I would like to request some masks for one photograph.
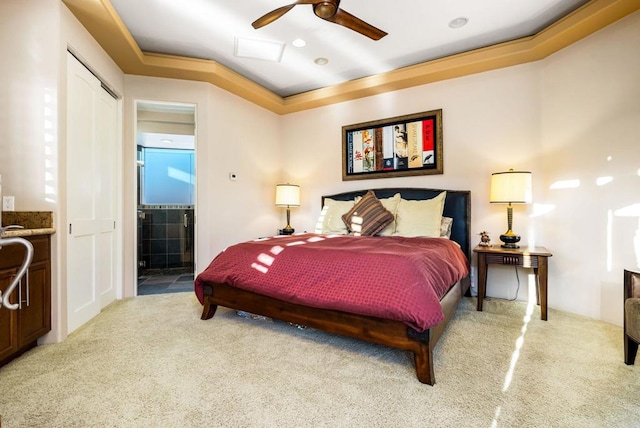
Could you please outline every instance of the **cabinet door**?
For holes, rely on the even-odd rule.
[[[1,361],[12,355],[18,348],[17,321],[17,311],[12,310],[2,307],[0,310],[0,361]],[[4,269],[0,271],[0,287],[3,297],[5,292],[16,273],[16,269]],[[15,303],[17,299],[17,288],[12,294],[11,303]]]
[[[22,280],[20,297],[21,297],[21,307],[18,312],[19,328],[19,346],[21,347],[36,341],[40,337],[49,332],[51,328],[50,306],[50,270],[48,261],[33,262],[28,271],[28,275]]]

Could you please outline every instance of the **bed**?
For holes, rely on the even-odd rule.
[[[470,192],[438,189],[387,188],[347,192],[322,197],[323,215],[329,206],[343,203],[350,206],[360,199],[371,199],[372,193],[380,201],[400,200],[407,206],[418,201],[429,203],[441,197],[443,202],[442,217],[453,219],[449,224],[448,239],[433,238],[385,236],[346,236],[321,230],[298,235],[268,238],[231,246],[216,257],[208,268],[198,275],[195,282],[195,292],[203,307],[201,319],[206,320],[213,317],[219,305],[229,308],[396,348],[413,352],[416,374],[420,382],[431,385],[435,383],[433,352],[437,342],[461,299],[469,291],[470,230]],[[296,292],[286,289],[291,280],[276,275],[278,267],[285,259],[276,257],[276,262],[262,259],[266,247],[279,248],[283,255],[303,250],[307,259],[316,245],[327,262],[314,262],[314,269],[321,265],[328,275],[340,261],[352,257],[361,263],[378,264],[381,250],[370,256],[361,248],[370,241],[380,248],[409,247],[410,256],[395,257],[393,263],[403,264],[403,260],[418,258],[413,253],[419,245],[441,247],[463,266],[451,267],[454,262],[442,262],[447,273],[431,275],[442,281],[434,310],[425,315],[409,313],[411,318],[405,318],[405,312],[414,311],[423,312],[433,299],[423,291],[425,302],[416,303],[416,298],[409,296],[410,308],[399,307],[403,315],[396,315],[395,308],[384,307],[380,312],[376,306],[352,309],[338,298],[340,304],[327,303],[316,296],[324,290],[308,272],[310,264],[300,263],[302,281],[295,281]],[[263,291],[253,284],[253,276],[282,282],[276,291]],[[243,251],[248,251],[256,246],[261,254],[254,263],[249,263]],[[241,266],[249,266],[250,276],[245,279],[238,275]],[[301,290],[312,290],[315,301],[297,294]],[[416,286],[416,279],[410,275],[407,289],[423,289]],[[359,286],[349,282],[348,294],[358,293]],[[400,208],[394,217],[400,230]],[[325,292],[335,298],[336,288]],[[422,259],[435,260],[434,252]],[[336,248],[343,252],[338,255],[332,255]],[[350,224],[358,235],[358,225]],[[385,286],[395,281],[382,280]],[[333,284],[329,286],[346,288],[341,284]],[[318,224],[328,221],[321,216]],[[357,249],[348,254],[350,247]],[[376,278],[386,278],[382,273]],[[430,278],[421,282],[433,282]],[[385,229],[376,233],[384,234]],[[357,215],[348,218],[358,219]]]

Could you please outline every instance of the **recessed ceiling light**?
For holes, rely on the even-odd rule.
[[[469,19],[465,17],[459,17],[454,19],[449,22],[449,27],[454,29],[463,27],[464,26],[468,23]]]
[[[306,41],[300,38],[293,40],[292,45],[299,48],[306,46]]]
[[[318,65],[324,65],[328,64],[329,60],[328,59],[323,57],[319,57],[314,60],[314,63]]]

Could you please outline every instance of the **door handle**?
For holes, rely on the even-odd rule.
[[[27,307],[31,306],[30,305],[30,291],[29,274],[29,270],[27,270],[24,277],[25,279],[26,284],[25,288],[26,294],[26,298],[25,302]]]
[[[22,309],[22,302],[23,304],[22,297],[22,280],[21,278],[18,282],[18,309]]]
[[[188,226],[188,216],[186,212],[183,217],[184,225],[185,228],[189,227]]]

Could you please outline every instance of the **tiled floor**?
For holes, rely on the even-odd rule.
[[[160,294],[164,293],[187,292],[193,292],[194,288],[194,276],[192,272],[191,274],[142,276],[138,278],[138,295]]]

